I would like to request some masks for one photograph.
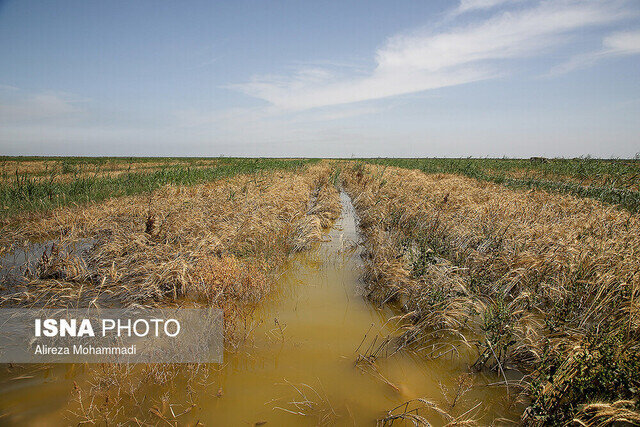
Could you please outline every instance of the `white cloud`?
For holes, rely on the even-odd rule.
[[[80,111],[76,104],[79,100],[73,97],[68,94],[55,92],[45,92],[28,95],[24,95],[18,88],[13,88],[12,92],[18,93],[18,96],[7,100],[0,101],[0,122],[11,122],[32,121],[46,119],[63,117]]]
[[[539,2],[535,6],[515,11],[499,13],[485,20],[471,24],[460,25],[435,33],[424,31],[391,37],[375,54],[376,67],[367,74],[353,72],[349,75],[339,74],[327,68],[305,69],[290,76],[270,76],[256,77],[250,82],[229,86],[248,95],[265,100],[275,107],[287,110],[296,110],[351,103],[406,94],[493,78],[502,74],[494,64],[496,60],[532,57],[543,54],[566,42],[572,33],[585,27],[609,23],[624,18],[623,2],[556,0]],[[464,2],[465,7],[489,7],[491,1]]]
[[[18,90],[18,88],[14,86],[10,85],[2,84],[0,84],[0,91],[14,91]]]
[[[425,73],[419,70],[408,69],[392,72],[382,69],[377,69],[372,75],[364,78],[339,80],[329,79],[321,81],[303,80],[297,77],[290,80],[257,79],[249,83],[231,86],[251,96],[263,99],[277,107],[288,110],[305,109],[333,105],[344,104],[410,93],[430,89],[461,84],[490,77],[487,73],[477,70],[469,70],[463,69],[446,73]]]
[[[606,58],[617,57],[640,54],[640,30],[628,31],[612,33],[604,38],[602,44],[602,48],[598,50],[574,56],[567,61],[553,68],[548,76],[553,76],[566,73],[580,68],[584,68],[593,65],[597,62]]]
[[[322,107],[311,110],[284,110],[275,106],[244,108],[231,108],[209,111],[204,111],[192,109],[173,111],[174,124],[179,128],[207,128],[211,126],[218,129],[235,127],[236,130],[241,131],[248,125],[252,126],[277,121],[284,125],[295,125],[337,121],[380,113],[389,108],[370,104],[365,106],[356,106],[346,105]]]
[[[640,53],[640,29],[635,31],[619,32],[607,36],[603,41],[604,50],[611,53],[623,55]]]

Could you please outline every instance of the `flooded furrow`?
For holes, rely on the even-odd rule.
[[[489,422],[493,419],[514,414],[514,408],[510,409],[504,389],[486,386],[501,380],[497,377],[480,375],[467,376],[473,356],[461,350],[459,357],[444,357],[428,361],[416,353],[401,350],[389,357],[378,357],[374,364],[364,363],[355,365],[359,355],[364,355],[391,334],[397,334],[398,322],[388,320],[398,314],[388,307],[377,308],[364,297],[363,268],[356,215],[349,196],[341,192],[342,215],[328,232],[324,243],[318,249],[297,254],[281,277],[273,300],[265,304],[258,315],[261,323],[254,332],[251,346],[226,356],[226,365],[215,378],[223,394],[202,408],[201,419],[212,424],[227,425],[259,424],[280,425],[313,425],[320,424],[357,425],[372,425],[389,410],[410,400],[421,398],[430,400],[456,417],[471,410],[476,418]],[[424,414],[436,425],[441,418],[433,411]]]
[[[324,241],[319,247],[293,256],[279,278],[275,293],[258,307],[245,342],[235,349],[226,351],[224,365],[207,367],[205,372],[197,372],[198,381],[189,380],[186,372],[170,379],[170,387],[149,384],[138,393],[140,401],[122,401],[123,405],[143,405],[144,399],[166,403],[178,424],[231,425],[373,425],[391,409],[413,399],[426,399],[456,417],[470,415],[486,424],[499,417],[509,417],[517,412],[509,403],[508,391],[501,387],[487,386],[500,381],[500,377],[481,374],[468,375],[474,353],[470,351],[428,360],[419,353],[402,350],[390,356],[357,364],[358,355],[366,355],[390,334],[397,334],[398,320],[388,320],[399,314],[389,307],[376,307],[364,297],[363,266],[356,214],[348,196],[341,192],[342,215],[326,233]],[[4,406],[15,413],[24,411],[25,419],[51,425],[82,419],[86,403],[73,402],[69,391],[84,374],[86,367],[70,365],[45,368],[31,378],[12,380],[7,376],[2,383]],[[446,420],[433,411],[420,412],[436,425]],[[126,375],[136,376],[144,383],[146,373],[134,370]],[[115,413],[109,422],[127,421]],[[173,401],[190,401],[172,406]],[[27,404],[35,399],[41,403]]]

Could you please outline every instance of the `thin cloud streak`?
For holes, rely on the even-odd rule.
[[[48,91],[45,92],[27,95],[20,93],[18,99],[6,100],[0,100],[0,123],[30,122],[56,118],[65,117],[81,111],[76,104],[79,100],[68,94],[58,92]],[[12,88],[12,92],[20,92],[19,88]]]
[[[633,31],[628,31],[612,33],[603,39],[602,48],[598,50],[574,56],[566,62],[553,68],[547,76],[551,77],[570,72],[574,70],[591,66],[602,60],[609,58],[620,57],[640,54],[640,29]]]
[[[369,74],[355,73],[337,73],[327,68],[304,69],[290,76],[266,76],[253,78],[250,82],[226,86],[267,102],[271,105],[286,110],[301,110],[326,106],[345,104],[384,98],[495,78],[504,74],[495,62],[541,55],[568,41],[572,33],[586,27],[607,24],[624,18],[623,2],[598,1],[584,2],[555,0],[539,2],[534,6],[523,10],[504,12],[470,25],[460,25],[434,34],[424,31],[391,37],[375,54],[376,66]],[[481,3],[488,7],[490,2],[467,3],[467,7],[480,7]]]

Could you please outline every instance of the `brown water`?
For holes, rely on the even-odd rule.
[[[234,351],[225,353],[225,365],[207,368],[207,374],[187,388],[186,382],[179,378],[161,394],[158,388],[150,385],[140,400],[165,402],[156,406],[168,420],[180,424],[231,425],[315,425],[320,423],[344,425],[372,425],[389,410],[411,399],[425,398],[456,416],[467,413],[486,424],[499,417],[516,419],[518,410],[511,405],[505,387],[486,386],[500,381],[499,377],[472,373],[468,391],[455,400],[457,392],[468,387],[459,387],[461,376],[467,373],[475,355],[473,350],[461,351],[459,357],[445,356],[429,361],[418,352],[402,350],[389,357],[379,357],[374,366],[355,363],[359,353],[364,353],[373,339],[385,337],[397,328],[399,322],[387,320],[398,313],[389,308],[376,308],[362,296],[362,269],[355,214],[349,198],[343,192],[342,197],[343,215],[326,234],[326,241],[317,249],[294,256],[280,278],[274,297],[262,304],[249,340]],[[78,423],[79,406],[71,401],[74,381],[90,381],[87,375],[88,368],[76,365],[43,368],[31,374],[31,378],[13,379],[6,372],[0,386],[0,408],[6,416],[0,419],[11,422],[31,421],[43,424]],[[422,413],[436,426],[444,421],[432,411]],[[194,406],[170,403],[184,400],[188,394]],[[148,409],[140,412],[140,420],[149,415]],[[112,421],[125,420],[116,414]],[[158,416],[153,422],[163,422]]]

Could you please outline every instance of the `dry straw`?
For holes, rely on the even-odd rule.
[[[523,420],[530,424],[570,421],[577,405],[595,397],[610,398],[629,396],[637,392],[638,372],[627,381],[615,378],[640,368],[638,352],[640,280],[640,217],[593,200],[538,191],[518,191],[456,175],[426,174],[418,171],[353,163],[343,178],[361,219],[367,247],[367,277],[371,296],[379,302],[395,301],[413,315],[413,327],[408,329],[412,339],[441,339],[452,332],[481,337],[476,344],[479,351],[475,368],[494,370],[508,382],[504,372],[515,367],[533,379],[528,389],[535,399]],[[590,380],[581,380],[586,370],[594,377]]]
[[[318,164],[297,172],[275,172],[241,176],[190,187],[166,186],[149,195],[119,198],[88,206],[62,208],[22,224],[18,228],[3,231],[0,242],[10,252],[23,246],[22,242],[44,242],[45,254],[37,253],[35,261],[20,277],[4,281],[0,301],[1,306],[154,306],[206,304],[224,308],[226,349],[231,350],[248,331],[241,329],[251,323],[252,310],[269,294],[279,273],[291,253],[311,247],[321,239],[321,230],[340,214],[338,191],[328,180],[332,170],[327,164]],[[70,421],[84,423],[119,423],[124,421],[148,424],[179,422],[192,407],[193,395],[183,390],[171,400],[156,401],[144,398],[152,389],[169,390],[171,382],[187,378],[187,390],[195,390],[197,381],[206,381],[210,368],[203,365],[146,365],[141,367],[106,365],[91,368],[90,383],[83,382],[75,387],[76,402],[71,405]],[[35,253],[37,245],[26,244],[26,249]]]

